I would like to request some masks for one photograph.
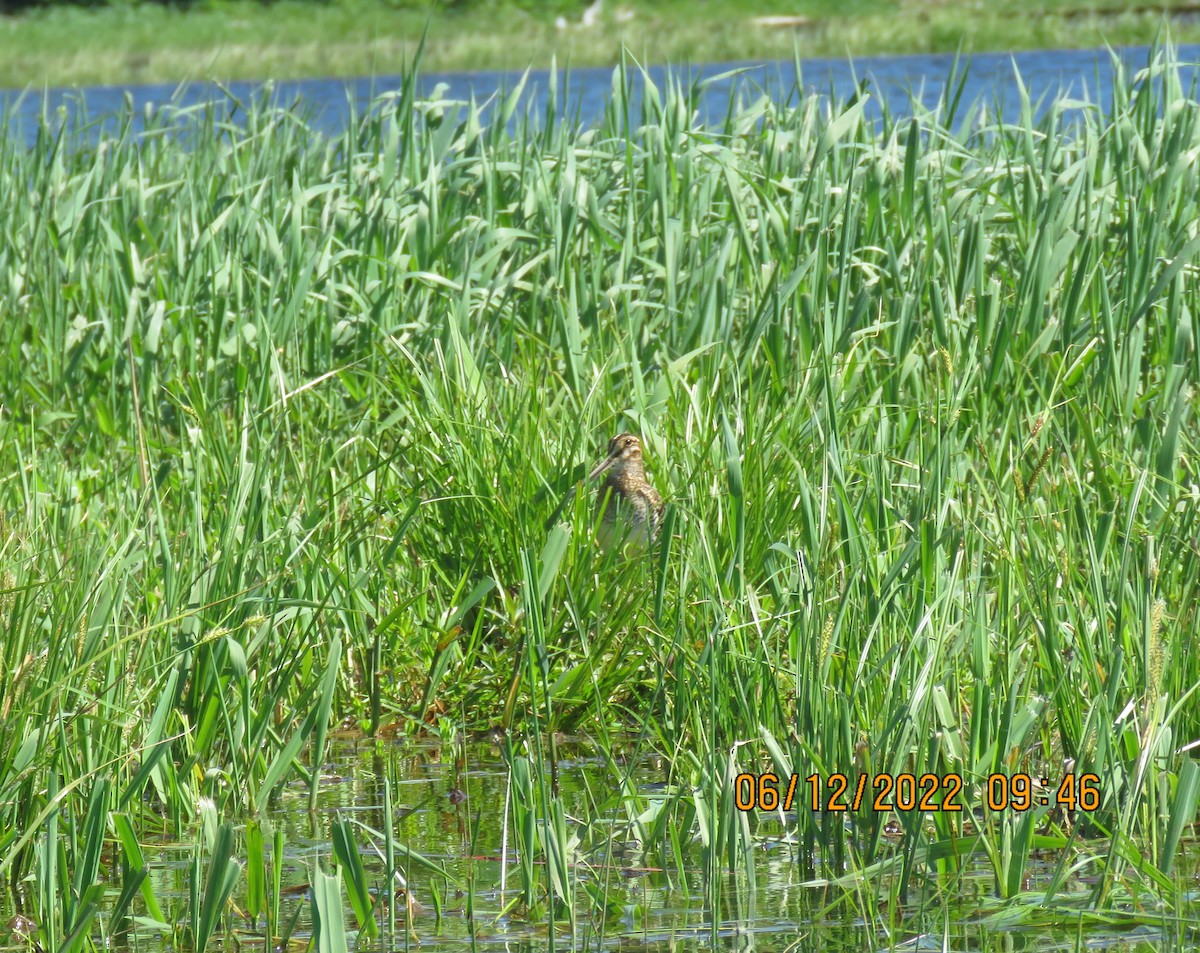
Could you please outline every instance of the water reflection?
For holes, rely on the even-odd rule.
[[[378,917],[385,926],[378,939],[357,938],[357,950],[544,950],[548,949],[813,951],[820,950],[1141,950],[1186,949],[1194,940],[1184,923],[1164,914],[1162,926],[1148,926],[1146,909],[1092,917],[1064,912],[1071,893],[1061,893],[1052,908],[1024,898],[1007,905],[995,900],[995,880],[980,856],[946,879],[934,870],[920,871],[907,898],[897,897],[888,872],[862,877],[855,889],[829,883],[839,871],[819,869],[819,858],[803,859],[788,818],[759,816],[752,857],[724,857],[725,873],[707,877],[699,840],[685,837],[683,856],[670,856],[662,844],[642,843],[627,811],[633,803],[644,810],[662,793],[666,767],[659,759],[632,755],[609,763],[579,746],[565,746],[559,768],[560,790],[573,850],[570,866],[576,897],[573,930],[569,910],[557,909],[552,936],[546,900],[550,875],[540,857],[535,865],[540,884],[532,908],[521,899],[519,833],[513,829],[509,775],[497,746],[476,744],[456,749],[341,740],[324,768],[316,812],[308,812],[308,787],[296,782],[285,791],[267,821],[282,832],[284,893],[280,922],[289,925],[293,945],[307,945],[312,927],[308,885],[318,868],[332,868],[331,829],[340,818],[351,820],[372,891],[387,888],[384,833],[390,827],[398,845],[402,889],[380,903]],[[191,849],[170,844],[151,854],[155,886],[164,905],[184,909]],[[1049,852],[1031,864],[1025,890],[1046,890],[1060,858]],[[228,917],[240,945],[266,944],[264,924]],[[136,935],[137,948],[159,949],[166,944],[150,930]],[[391,790],[393,809],[385,812],[385,781]],[[430,863],[443,867],[452,881],[430,872]],[[640,796],[630,801],[618,796],[622,786]],[[356,921],[347,909],[346,926],[353,930]]]
[[[764,94],[778,101],[794,101],[800,92],[827,94],[849,100],[867,79],[872,97],[867,114],[878,116],[882,107],[899,116],[910,113],[910,93],[931,106],[951,82],[961,79],[961,106],[980,101],[1006,122],[1019,119],[1020,99],[1015,68],[1034,103],[1046,103],[1060,94],[1108,108],[1114,71],[1107,49],[975,54],[965,65],[949,54],[865,57],[853,63],[839,59],[803,60],[798,77],[794,63],[746,64],[714,64],[673,70],[652,66],[647,73],[660,90],[673,78],[685,85],[703,84],[698,113],[705,123],[720,122],[735,102],[750,102]],[[249,104],[264,96],[276,106],[292,108],[320,131],[333,134],[342,130],[352,115],[365,113],[378,95],[399,91],[404,80],[396,75],[342,80],[329,79],[260,83],[115,86],[0,93],[10,135],[32,145],[40,122],[75,127],[118,112],[128,103],[140,129],[145,116],[167,103],[186,110],[212,103],[222,117],[239,122]],[[531,71],[523,91],[523,106],[533,118],[545,117],[550,87],[556,87],[557,115],[591,125],[601,118],[613,91],[613,70],[606,68],[585,68],[551,75],[546,71]],[[518,88],[520,73],[480,72],[422,75],[417,96],[462,101],[495,102],[502,91]],[[1188,45],[1177,48],[1185,90],[1196,81],[1200,46]],[[1132,74],[1148,63],[1148,48],[1127,48],[1116,52]],[[637,115],[642,80],[634,75],[633,114]]]

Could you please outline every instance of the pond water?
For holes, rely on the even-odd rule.
[[[317,811],[308,813],[306,785],[289,788],[266,824],[283,834],[283,898],[279,919],[296,950],[307,946],[312,927],[309,885],[318,869],[331,869],[332,826],[349,819],[373,891],[387,883],[383,831],[391,828],[400,858],[408,849],[446,870],[457,886],[412,859],[399,862],[409,895],[396,894],[394,932],[384,903],[376,916],[382,931],[373,940],[359,934],[349,908],[344,915],[356,950],[586,950],[754,949],[764,951],[847,950],[1153,950],[1187,948],[1175,927],[1147,925],[1144,908],[1124,923],[1118,911],[1106,923],[1072,919],[1071,897],[1081,901],[1094,883],[1086,869],[1065,879],[1051,912],[1028,899],[1049,885],[1061,857],[1046,850],[1029,867],[1020,903],[997,902],[994,875],[979,854],[949,877],[918,869],[909,897],[888,900],[888,874],[864,878],[855,891],[827,884],[853,867],[827,863],[795,842],[795,815],[753,815],[753,858],[735,874],[706,877],[702,844],[685,840],[681,852],[641,839],[635,817],[645,818],[677,779],[665,760],[626,753],[602,760],[588,743],[562,743],[557,773],[571,848],[575,924],[561,908],[551,935],[546,908],[528,910],[521,901],[522,871],[518,836],[504,822],[514,797],[499,746],[478,743],[451,748],[342,740],[325,766]],[[168,845],[147,853],[162,909],[178,913],[186,907],[190,846]],[[264,923],[232,915],[226,921],[240,947],[265,945]],[[153,929],[138,927],[128,940],[134,949],[166,950],[168,940]],[[532,867],[543,898],[551,881],[543,856]],[[391,817],[384,812],[384,778],[391,784]],[[706,895],[705,883],[718,885],[719,898]]]
[[[128,102],[136,115],[170,102],[182,107],[215,102],[235,117],[241,105],[266,92],[276,104],[297,107],[319,130],[334,134],[343,128],[352,110],[363,113],[376,96],[397,90],[404,81],[399,75],[352,79],[317,79],[271,83],[237,82],[220,89],[214,84],[115,86],[0,93],[10,133],[32,143],[40,118],[77,120],[113,114]],[[869,81],[876,116],[881,103],[896,116],[910,112],[910,94],[931,105],[955,75],[956,59],[952,54],[864,57],[852,63],[843,59],[814,59],[802,61],[798,77],[794,62],[711,64],[673,71],[686,82],[708,81],[699,110],[705,122],[720,121],[736,96],[747,102],[764,92],[778,100],[794,99],[797,91],[831,94],[836,100],[851,97],[864,79]],[[961,99],[964,105],[980,101],[1007,121],[1019,117],[1018,73],[1035,105],[1061,95],[1107,107],[1111,98],[1113,67],[1108,49],[980,53],[957,65],[960,72],[966,66]],[[613,86],[611,68],[587,68],[558,73],[557,81],[562,107],[587,125],[600,118]],[[498,92],[517,87],[521,73],[479,72],[423,75],[420,81],[424,97],[439,91],[443,98],[484,101]],[[549,77],[547,70],[532,70],[526,83],[525,104],[535,116],[544,114]],[[1178,46],[1185,88],[1197,82],[1200,45]],[[1116,53],[1132,74],[1148,63],[1149,49],[1124,47]],[[650,67],[647,74],[660,89],[666,84],[669,68]]]

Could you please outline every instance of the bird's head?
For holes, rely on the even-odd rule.
[[[606,471],[615,467],[622,469],[631,464],[641,465],[642,459],[642,447],[638,437],[629,433],[622,433],[612,438],[609,443],[607,456],[596,465],[587,478],[590,480],[594,479]]]

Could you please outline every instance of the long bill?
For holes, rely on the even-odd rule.
[[[591,481],[597,477],[612,466],[616,459],[616,455],[609,455],[597,464],[589,474],[586,480]]]

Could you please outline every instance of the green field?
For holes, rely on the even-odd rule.
[[[429,30],[423,63],[426,70],[523,69],[531,65],[546,68],[554,55],[559,65],[612,65],[623,43],[642,64],[789,59],[795,50],[804,56],[826,56],[1083,47],[1149,44],[1168,27],[1177,42],[1200,41],[1200,22],[1194,1],[1170,0],[1143,5],[1099,0],[998,0],[992,2],[897,0],[805,0],[781,5],[773,0],[662,0],[608,0],[590,17],[585,3],[460,2],[447,6],[377,0],[281,1],[270,3],[197,3],[185,9],[152,4],[81,7],[55,6],[0,19],[0,87],[222,79],[248,79],[399,74],[410,65],[423,31]],[[784,15],[801,18],[797,24],[767,25],[758,18]]]
[[[469,104],[412,102],[413,82],[331,141],[260,103],[235,122],[162,109],[139,138],[128,117],[94,149],[44,133],[33,146],[0,142],[0,911],[32,916],[46,951],[98,948],[127,923],[199,949],[239,922],[279,937],[279,851],[263,818],[289,784],[316,802],[331,734],[459,740],[495,730],[511,772],[517,916],[611,930],[607,896],[571,858],[574,825],[619,815],[638,830],[636,864],[684,877],[683,857],[703,857],[691,887],[723,915],[725,871],[751,877],[767,819],[734,810],[738,773],[961,776],[962,813],[796,812],[783,820],[831,904],[899,943],[902,901],[935,918],[971,862],[989,870],[988,901],[969,915],[1027,925],[1154,927],[1182,946],[1200,925],[1194,894],[1200,663],[1195,641],[1200,570],[1197,412],[1200,216],[1200,108],[1162,59],[1145,75],[1117,75],[1111,111],[1049,112],[999,127],[953,97],[904,121],[865,122],[864,105],[747,101],[718,128],[693,125],[696,90],[671,85],[630,103],[630,74],[618,74],[605,118],[592,130],[522,122],[513,97],[483,115]],[[619,430],[639,432],[668,510],[661,547],[635,559],[596,551],[588,469]],[[323,949],[337,949],[335,923],[373,924],[351,826],[338,821],[312,894]],[[567,817],[552,778],[561,735],[584,735],[613,780],[594,790],[594,818]],[[146,873],[149,843],[185,845],[190,892],[164,898]],[[985,810],[989,775],[1047,777],[1047,805]],[[624,784],[616,747],[660,755],[669,784],[655,791]],[[1035,856],[1059,864],[1050,883],[1032,892],[1025,881]],[[417,864],[388,834],[387,858]],[[502,801],[473,807],[503,817]]]

